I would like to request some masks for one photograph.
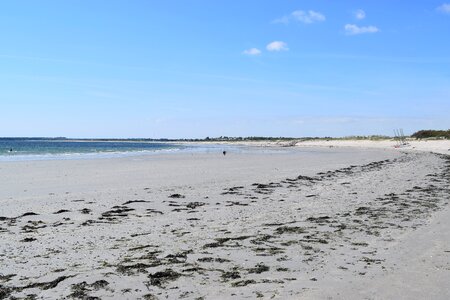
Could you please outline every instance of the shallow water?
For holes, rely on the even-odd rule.
[[[34,160],[51,159],[71,159],[109,157],[123,156],[141,153],[152,153],[162,151],[175,151],[189,148],[186,146],[169,143],[128,141],[84,141],[62,140],[36,139],[21,138],[19,139],[0,139],[0,161]]]
[[[184,144],[142,141],[93,140],[75,140],[55,139],[29,138],[0,138],[0,161],[21,161],[44,160],[67,160],[90,159],[122,157],[160,154],[179,153],[223,153],[224,150],[227,153],[254,153],[289,152],[289,150],[273,148],[272,149],[234,145],[194,143]]]

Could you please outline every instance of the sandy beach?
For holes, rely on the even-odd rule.
[[[395,1],[107,1],[40,1],[2,1],[0,15],[2,27],[0,61],[0,300],[135,300],[185,299],[190,300],[251,299],[310,300],[450,300],[450,42],[450,1]]]
[[[305,142],[289,148],[277,148],[269,152],[260,151],[237,153],[188,153],[86,160],[0,162],[0,299],[358,299],[450,299],[450,263],[450,162],[448,142],[412,145],[407,149],[394,149],[391,144],[377,147],[322,142],[318,144]]]
[[[236,141],[231,144],[261,147],[290,147],[309,148],[313,147],[318,148],[346,148],[369,149],[398,149],[404,151],[417,151],[430,152],[450,155],[450,140],[444,140],[446,139],[438,140],[434,139],[426,140],[406,139],[406,145],[399,147],[399,142],[394,139],[384,139],[376,140],[362,139],[358,140],[352,139],[311,139],[303,140],[301,139],[289,141]],[[223,142],[223,144],[229,144],[229,142]]]

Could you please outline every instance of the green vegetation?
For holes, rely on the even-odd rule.
[[[387,140],[392,139],[392,137],[380,135],[372,135],[368,136],[351,136],[339,138],[333,138],[333,140],[371,140],[375,141],[382,140]]]
[[[417,139],[432,138],[439,138],[450,139],[450,129],[446,131],[444,130],[421,130],[414,133],[414,134],[410,136]]]

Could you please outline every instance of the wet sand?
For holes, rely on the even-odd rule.
[[[436,299],[449,299],[450,265],[449,211],[450,187],[450,157],[426,152],[406,152],[382,149],[321,149],[297,149],[277,153],[179,154],[95,160],[12,162],[0,163],[0,300],[15,297],[33,299],[255,299],[422,299],[427,296]]]

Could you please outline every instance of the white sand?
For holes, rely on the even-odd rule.
[[[450,295],[446,282],[450,282],[449,210],[446,205],[449,199],[449,161],[445,157],[427,153],[409,153],[382,147],[378,149],[338,148],[324,144],[317,148],[291,148],[287,151],[265,153],[179,154],[96,160],[8,162],[0,163],[0,297],[35,295],[39,298],[48,299],[99,297],[103,299],[193,299],[268,298],[291,299],[399,299],[423,299],[426,294],[435,299],[448,299]],[[39,215],[21,216],[29,211]]]
[[[296,144],[296,146],[303,147],[327,147],[331,146],[336,147],[376,148],[383,149],[395,149],[399,144],[394,140],[382,140],[378,141],[362,140],[331,140],[329,141],[307,141]],[[448,154],[450,155],[450,140],[407,140],[408,145],[398,148],[402,150],[433,152],[435,153]]]
[[[343,139],[339,140],[335,139],[325,140],[322,139],[318,140],[304,140],[282,141],[247,141],[225,142],[221,142],[225,144],[244,145],[262,147],[297,147],[308,148],[312,147],[319,148],[327,148],[334,147],[341,148],[374,149],[383,149],[388,150],[395,149],[403,151],[412,151],[431,152],[450,155],[450,140],[424,140],[406,139],[407,145],[399,147],[399,143],[393,139],[389,140],[385,139],[379,140],[372,140],[364,139],[360,140],[348,139]]]

